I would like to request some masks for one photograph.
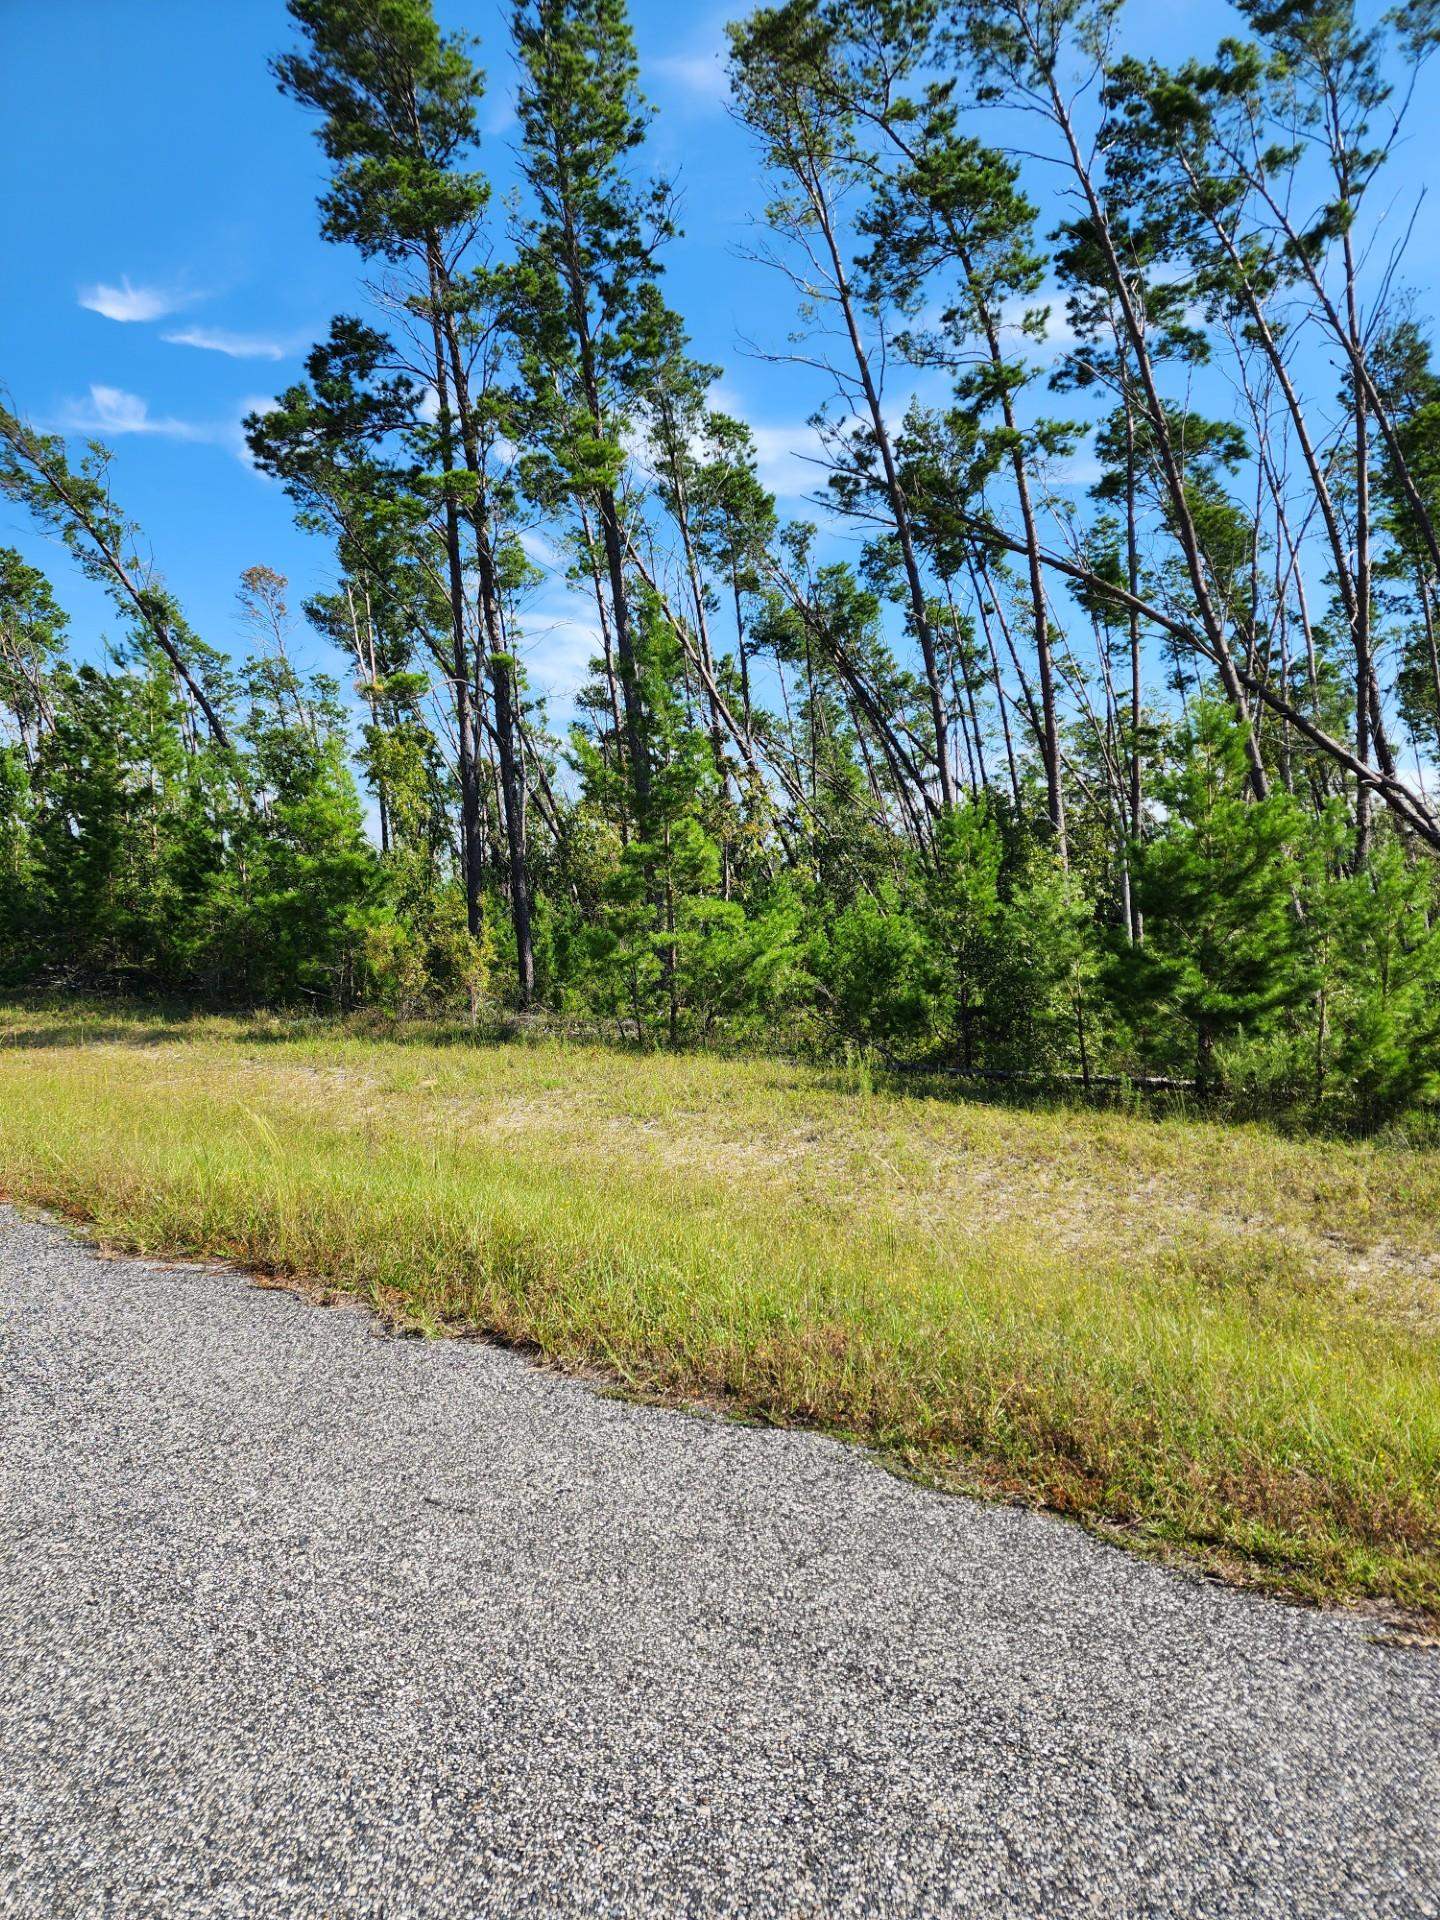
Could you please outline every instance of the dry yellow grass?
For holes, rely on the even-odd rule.
[[[1268,1130],[1061,1108],[1019,1111],[946,1093],[875,1090],[866,1077],[754,1060],[629,1055],[579,1045],[376,1039],[335,1026],[46,1012],[16,1006],[0,1015],[0,1181],[11,1194],[89,1217],[110,1241],[147,1250],[205,1252],[353,1289],[430,1330],[478,1328],[654,1392],[710,1398],[762,1419],[811,1422],[866,1439],[930,1477],[1034,1497],[1147,1544],[1200,1554],[1245,1575],[1312,1596],[1383,1599],[1440,1616],[1440,1153],[1279,1137]]]

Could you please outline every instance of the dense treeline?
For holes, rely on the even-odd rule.
[[[670,1043],[782,1036],[972,1072],[1169,1075],[1374,1125],[1440,1087],[1440,640],[1440,377],[1404,286],[1387,168],[1440,22],[1424,0],[1367,23],[1346,0],[1241,0],[1235,39],[1175,71],[1132,57],[1115,0],[791,0],[730,28],[732,102],[770,182],[755,249],[793,298],[784,356],[822,390],[816,522],[785,521],[761,481],[752,430],[714,404],[719,368],[697,362],[663,287],[675,200],[646,169],[647,109],[622,0],[520,0],[513,15],[521,192],[500,208],[477,154],[483,80],[469,40],[441,35],[424,0],[290,0],[299,43],[274,64],[281,89],[313,114],[330,168],[321,229],[365,261],[364,313],[337,317],[298,381],[246,424],[252,453],[336,556],[338,586],[304,606],[355,689],[294,669],[285,580],[258,565],[240,583],[253,651],[239,664],[194,635],[111,495],[105,449],[84,456],[0,411],[0,479],[111,593],[131,638],[103,667],[74,665],[49,583],[14,554],[0,555],[0,959],[7,977],[417,1011],[490,1002],[603,1018]],[[523,670],[528,604],[548,571],[591,597],[597,652],[567,740],[556,738]],[[1064,311],[1059,358],[1033,349]]]

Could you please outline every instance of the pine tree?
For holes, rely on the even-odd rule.
[[[39,570],[28,565],[14,549],[0,548],[0,709],[8,715],[17,736],[20,753],[27,768],[33,766],[39,740],[52,721],[48,680],[65,647],[69,619],[56,601],[49,581]]]
[[[1144,946],[1126,948],[1117,963],[1142,1055],[1165,1058],[1166,1028],[1175,1021],[1190,1033],[1197,1092],[1214,1093],[1222,1073],[1217,1052],[1232,1036],[1257,1036],[1308,992],[1301,924],[1296,912],[1298,816],[1289,796],[1278,790],[1261,802],[1246,798],[1249,761],[1240,722],[1211,701],[1197,706],[1169,773],[1155,784],[1165,814],[1165,826],[1135,852],[1139,894],[1148,932]]]
[[[91,442],[77,467],[70,463],[61,436],[40,433],[6,407],[0,405],[0,492],[27,508],[40,524],[60,537],[86,575],[104,588],[125,621],[139,621],[149,642],[167,662],[220,748],[230,745],[224,712],[226,690],[221,656],[191,631],[176,600],[141,547],[139,527],[115,507],[110,482],[111,454],[100,442]]]
[[[462,528],[470,529],[469,550],[478,578],[476,635],[490,685],[508,858],[510,904],[516,939],[518,995],[527,1004],[534,981],[514,661],[503,630],[497,567],[494,484],[488,452],[497,432],[487,393],[474,387],[468,343],[478,331],[494,338],[493,313],[500,287],[488,270],[460,268],[489,198],[488,181],[467,162],[478,141],[476,114],[484,86],[465,37],[441,34],[427,0],[291,0],[290,12],[307,34],[306,51],[284,55],[274,65],[283,90],[325,114],[321,140],[335,168],[321,203],[325,233],[406,269],[413,280],[407,303],[428,338],[427,373],[438,403],[435,433],[452,622],[453,678],[461,788],[462,852],[470,933],[480,934],[483,890],[479,727]]]
[[[531,197],[521,229],[513,308],[531,400],[526,426],[532,443],[525,467],[532,493],[543,505],[594,515],[619,682],[627,767],[640,839],[651,839],[651,759],[629,575],[632,523],[624,498],[625,437],[671,348],[673,329],[658,291],[657,249],[673,234],[669,191],[664,182],[637,182],[628,163],[645,138],[649,112],[639,92],[633,36],[623,0],[521,0],[512,21],[522,78],[516,109],[521,131],[520,163]]]

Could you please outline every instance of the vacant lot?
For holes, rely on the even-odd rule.
[[[772,1062],[625,1055],[577,1045],[374,1039],[333,1027],[0,1010],[0,1188],[90,1219],[108,1241],[150,1251],[204,1252],[363,1293],[390,1315],[435,1331],[480,1329],[652,1392],[722,1401],[743,1414],[859,1435],[934,1480],[1032,1497],[1158,1549],[1179,1549],[1300,1594],[1389,1600],[1440,1615],[1440,1153],[1287,1139],[1263,1130],[1063,1109],[1027,1111]]]

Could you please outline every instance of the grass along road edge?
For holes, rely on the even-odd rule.
[[[817,1071],[765,1062],[623,1055],[559,1045],[480,1047],[366,1040],[336,1028],[58,1018],[12,1008],[0,1020],[0,1183],[12,1197],[88,1220],[106,1243],[144,1253],[216,1256],[265,1273],[340,1288],[427,1332],[480,1331],[639,1392],[856,1438],[927,1481],[1033,1500],[1137,1545],[1310,1599],[1377,1602],[1440,1620],[1440,1404],[1434,1274],[1440,1155],[1281,1139],[1253,1130],[875,1093]]]

